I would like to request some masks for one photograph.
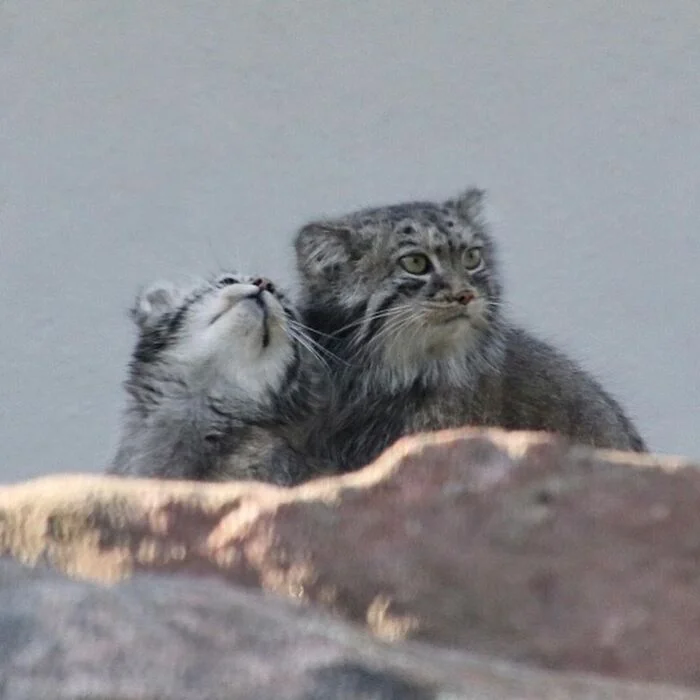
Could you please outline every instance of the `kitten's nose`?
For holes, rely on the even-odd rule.
[[[459,291],[454,294],[454,300],[463,305],[469,305],[470,301],[474,299],[474,293],[469,290],[465,289]]]
[[[262,277],[259,277],[253,280],[252,284],[258,287],[262,291],[267,291],[274,294],[275,288],[272,282],[266,278]]]

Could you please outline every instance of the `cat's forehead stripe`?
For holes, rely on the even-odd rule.
[[[414,220],[420,222],[438,221],[439,215],[439,210],[431,203],[414,203],[400,204],[383,207],[367,209],[361,211],[351,216],[355,224],[368,225],[379,223],[390,223],[395,224],[403,220]]]
[[[426,202],[416,202],[363,210],[349,217],[346,221],[359,229],[383,229],[390,228],[396,237],[401,240],[401,245],[418,244],[445,245],[452,250],[472,244],[479,238],[479,243],[483,243],[477,232],[451,208]]]
[[[402,235],[397,236],[399,248],[407,248],[411,247],[418,248],[426,247],[439,254],[446,252],[458,251],[473,245],[482,245],[481,239],[469,231],[451,230],[447,231],[432,227],[419,227],[409,238]]]

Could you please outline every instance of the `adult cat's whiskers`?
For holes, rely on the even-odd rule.
[[[364,342],[371,342],[372,338],[367,338],[367,332],[371,329],[371,325],[375,320],[384,319],[383,328],[395,318],[400,318],[407,314],[415,313],[415,304],[411,303],[405,303],[387,309],[378,311],[364,317],[362,330],[350,339],[350,347],[355,347]]]
[[[367,333],[371,330],[371,324],[376,320],[383,319],[383,322],[378,332],[379,334],[389,324],[395,319],[402,317],[412,311],[412,305],[404,304],[403,305],[376,312],[367,316],[363,320],[363,328],[350,341],[351,347],[356,346],[364,341],[371,342],[373,337],[367,337]]]
[[[289,317],[288,321],[293,324],[298,328],[305,332],[310,336],[320,336],[325,338],[334,339],[334,334],[325,333],[317,329],[311,327],[301,322],[296,319]]]
[[[387,329],[387,332],[383,335],[390,336],[384,344],[387,350],[392,350],[398,341],[402,339],[404,330],[410,326],[416,326],[416,330],[418,330],[426,325],[420,314],[414,313],[402,319],[400,319]]]
[[[386,309],[373,312],[347,324],[336,330],[331,337],[335,337],[344,331],[345,331],[383,317],[392,315],[398,311],[404,309],[409,308],[413,305],[406,303]]]
[[[305,348],[319,363],[323,365],[324,369],[330,373],[331,369],[328,363],[319,350],[317,349],[318,345],[310,338],[290,325],[289,328],[289,333],[293,340],[297,342]]]
[[[331,351],[326,348],[313,338],[311,334],[315,332],[310,327],[294,319],[288,318],[289,328],[295,332],[294,337],[308,349],[310,344],[318,352],[322,353],[331,359],[347,365],[347,362]]]
[[[412,304],[407,304],[395,308],[385,315],[389,317],[389,320],[385,322],[377,333],[369,339],[366,345],[360,348],[354,353],[353,358],[364,351],[369,352],[373,351],[391,335],[398,336],[403,328],[416,319],[418,315],[415,308]]]

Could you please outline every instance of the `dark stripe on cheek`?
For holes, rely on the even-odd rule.
[[[348,311],[348,321],[352,322],[361,318],[366,314],[368,306],[369,301],[365,300]]]
[[[424,279],[418,278],[407,278],[399,282],[396,287],[397,291],[402,292],[406,291],[415,292],[425,287],[428,282]]]
[[[287,368],[282,389],[287,390],[299,373],[301,361],[299,345],[298,341],[292,341],[293,357],[292,361]]]
[[[151,363],[157,361],[162,351],[172,344],[172,336],[169,330],[170,317],[166,317],[154,328],[145,330],[140,333],[133,355],[133,362],[137,363]]]
[[[297,322],[301,322],[301,319],[295,307],[291,307],[288,303],[280,301],[283,311],[285,315],[288,320],[290,319]]]
[[[367,306],[367,301],[348,309],[336,306],[311,305],[304,310],[303,317],[304,323],[311,328],[324,334],[334,335],[339,339],[345,338],[353,333],[355,326],[346,327],[361,319],[365,314]]]
[[[183,324],[185,315],[188,307],[186,306],[181,306],[178,310],[172,317],[168,323],[167,332],[168,336],[171,337],[175,335],[179,331]]]
[[[360,341],[367,340],[375,335],[379,327],[384,323],[388,316],[383,315],[380,317],[374,317],[365,331],[359,338]],[[399,291],[395,291],[382,302],[378,308],[371,312],[373,316],[376,314],[382,314],[390,308],[399,296]]]
[[[193,304],[201,299],[205,295],[205,291],[200,291],[191,295],[189,298],[185,299],[181,305],[170,319],[168,326],[168,335],[174,335],[179,331],[183,324],[186,313]]]

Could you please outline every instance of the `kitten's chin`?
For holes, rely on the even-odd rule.
[[[210,321],[206,334],[212,345],[219,345],[222,352],[233,352],[235,348],[253,358],[259,354],[264,355],[268,350],[273,351],[277,346],[290,344],[288,323],[285,313],[278,301],[270,293],[265,293],[261,296],[250,296],[230,303]]]
[[[242,299],[222,311],[202,328],[190,333],[190,337],[172,352],[173,359],[190,367],[191,371],[207,381],[215,377],[228,378],[231,383],[253,386],[257,383],[268,386],[283,377],[294,354],[294,342],[290,334],[287,318],[278,302],[264,304],[252,297]]]

